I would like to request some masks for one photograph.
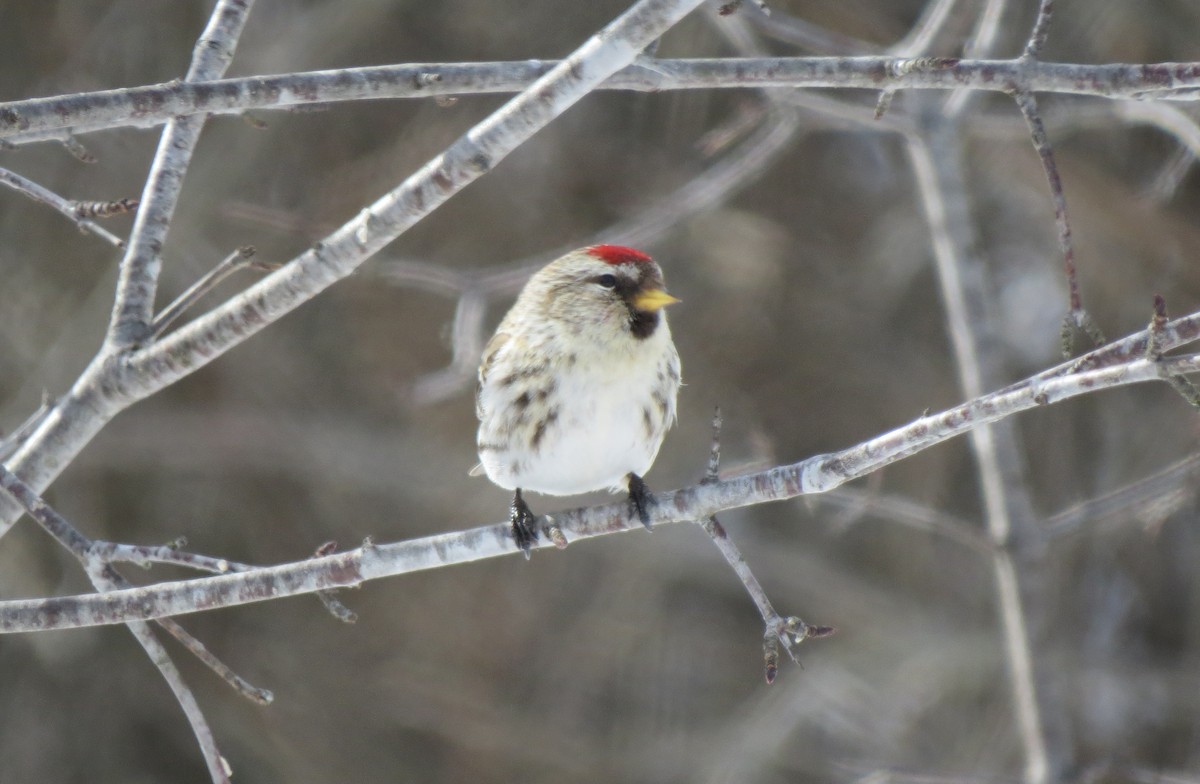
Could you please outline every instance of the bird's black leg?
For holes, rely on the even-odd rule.
[[[529,559],[532,546],[538,539],[537,518],[531,511],[521,495],[521,489],[517,488],[510,509],[510,518],[513,537],[516,543],[524,552],[526,559]]]
[[[639,475],[631,472],[628,476],[629,506],[630,517],[637,517],[647,530],[650,530],[651,526],[648,510],[658,502]]]

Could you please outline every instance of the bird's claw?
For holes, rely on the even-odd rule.
[[[651,530],[651,524],[649,510],[652,506],[656,505],[657,501],[644,482],[637,474],[630,473],[628,482],[629,498],[629,513],[631,518],[636,517],[647,530]]]
[[[516,544],[524,553],[526,560],[530,558],[532,546],[538,541],[538,519],[531,511],[518,490],[515,495],[510,510],[510,519],[513,537]]]

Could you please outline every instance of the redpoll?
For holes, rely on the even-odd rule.
[[[481,463],[472,473],[484,472],[498,486],[515,491],[510,514],[514,539],[527,555],[538,535],[535,518],[522,498],[522,489],[550,495],[571,495],[602,489],[629,492],[630,514],[649,527],[648,507],[655,501],[640,477],[649,469],[676,414],[676,398],[680,382],[680,363],[662,308],[677,301],[664,290],[661,269],[647,254],[622,246],[599,245],[571,252],[538,271],[528,282],[483,352],[475,410],[480,421],[477,443]]]

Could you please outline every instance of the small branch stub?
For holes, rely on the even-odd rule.
[[[833,627],[813,626],[794,616],[782,617],[775,611],[764,590],[741,553],[715,515],[711,515],[700,523],[714,544],[741,581],[759,611],[764,623],[764,675],[767,683],[772,684],[777,676],[780,642],[791,660],[799,663],[793,648],[804,640],[814,637],[823,637],[833,633]],[[712,418],[712,443],[704,477],[700,485],[710,485],[719,482],[720,437],[723,420],[718,406]]]
[[[1154,313],[1148,327],[1148,336],[1144,355],[1150,361],[1161,363],[1163,356],[1163,347],[1168,319],[1165,300],[1160,294],[1154,294]],[[1162,373],[1163,378],[1193,407],[1200,410],[1200,392],[1193,383],[1182,374],[1164,369]]]
[[[767,684],[773,684],[778,671],[779,643],[782,643],[790,658],[798,664],[798,660],[794,653],[793,648],[806,640],[823,638],[833,635],[836,631],[835,627],[809,625],[797,616],[778,618],[774,624],[769,624],[764,634],[763,648],[764,652],[764,677]]]

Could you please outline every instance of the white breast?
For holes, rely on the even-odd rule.
[[[528,448],[536,422],[532,421],[505,438],[494,428],[489,430],[486,415],[480,430],[480,443],[505,444],[506,448],[481,450],[480,455],[485,472],[494,483],[508,489],[519,488],[552,495],[571,495],[602,489],[622,490],[629,472],[641,475],[648,471],[675,416],[675,400],[679,382],[679,363],[665,323],[633,354],[597,362],[579,362],[556,373],[555,391],[548,402],[553,415],[535,449]],[[522,391],[483,388],[480,399],[484,410],[507,405]]]

